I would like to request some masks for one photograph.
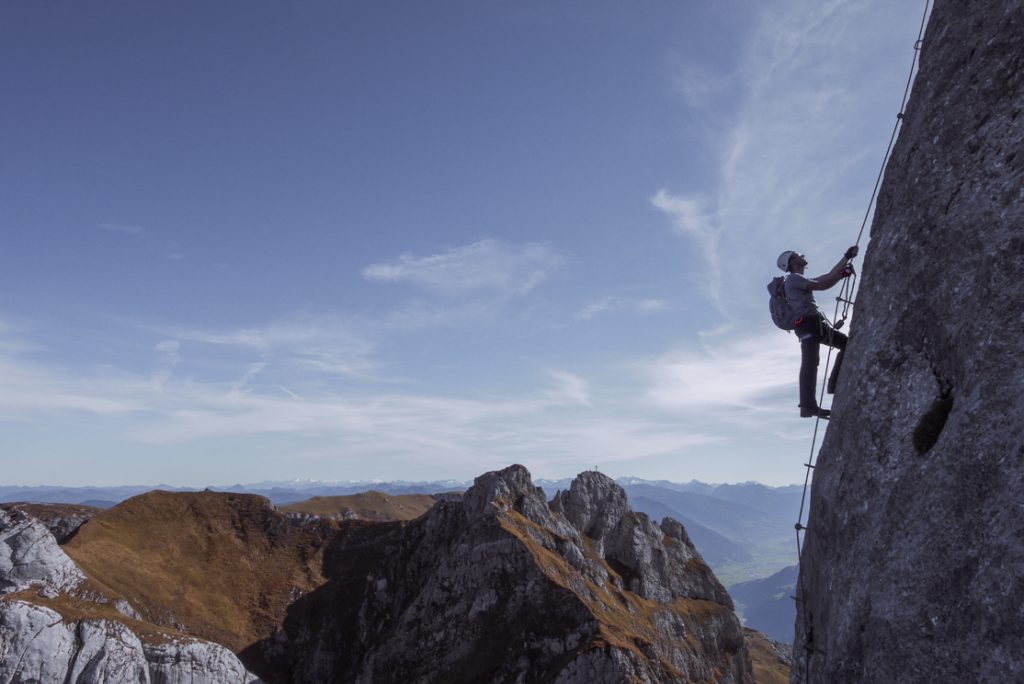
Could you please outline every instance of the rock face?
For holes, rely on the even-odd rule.
[[[98,512],[102,510],[91,506],[72,504],[43,504],[21,503],[5,503],[0,505],[0,509],[11,511],[20,511],[43,522],[59,543],[63,543],[75,533],[80,526],[90,519]]]
[[[1024,244],[1024,1],[936,1],[922,49],[920,70],[878,202],[842,378],[815,474],[807,540],[803,558],[793,680],[815,682],[1024,682],[1024,678],[1024,456]]]
[[[0,510],[0,594],[20,591],[36,585],[53,595],[62,591],[67,592],[74,590],[85,579],[84,575],[59,546],[55,538],[43,523],[19,511]]]
[[[82,620],[68,624],[57,611],[23,601],[3,600],[0,604],[0,682],[76,682],[82,684],[102,684],[112,682],[159,684],[250,684],[257,681],[242,665],[235,655],[220,645],[195,640],[145,644],[124,624],[109,620]]]
[[[325,561],[328,583],[293,604],[281,633],[253,647],[283,681],[341,681],[366,683],[411,682],[752,682],[750,659],[729,597],[694,550],[680,524],[668,520],[659,527],[646,516],[629,510],[623,490],[599,473],[584,473],[549,505],[524,468],[515,466],[479,477],[462,501],[441,501],[425,515],[409,524],[363,524],[342,537]]]
[[[244,684],[257,681],[232,652],[217,644],[191,639],[165,639],[146,644],[119,618],[122,613],[135,613],[125,601],[116,610],[107,599],[88,586],[86,576],[58,545],[55,537],[42,522],[17,510],[0,510],[0,682],[75,682],[82,684],[121,682],[216,684]],[[85,616],[91,612],[116,616],[112,619]]]

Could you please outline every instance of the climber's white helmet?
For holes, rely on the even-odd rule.
[[[784,271],[789,271],[789,262],[791,257],[797,254],[797,252],[791,250],[787,250],[780,254],[777,260],[777,267]]]

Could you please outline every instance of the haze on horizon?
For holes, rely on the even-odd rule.
[[[266,3],[7,3],[0,7],[0,69],[4,84],[0,279],[0,447],[5,485],[158,483],[185,486],[268,480],[468,480],[485,471],[522,462],[536,478],[559,479],[596,466],[605,474],[658,480],[784,484],[801,481],[813,424],[796,417],[798,346],[768,320],[764,286],[782,249],[805,251],[813,274],[827,270],[856,236],[902,95],[922,6],[878,0],[630,4],[606,2]]]

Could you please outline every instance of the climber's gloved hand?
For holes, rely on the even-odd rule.
[[[847,249],[845,253],[844,258],[848,260],[852,259],[856,257],[859,251],[859,246],[855,245]]]

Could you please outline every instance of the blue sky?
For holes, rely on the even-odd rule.
[[[596,466],[612,476],[780,484],[800,481],[813,424],[797,417],[798,343],[771,326],[764,300],[778,252],[795,248],[808,254],[810,272],[827,271],[856,236],[901,98],[922,9],[918,2],[852,1],[334,3],[335,2],[5,3],[0,9],[0,125],[0,378],[0,450],[4,484],[223,484],[271,479],[465,479],[515,461],[538,477],[563,477]]]

